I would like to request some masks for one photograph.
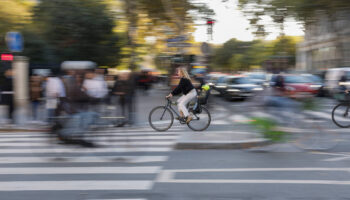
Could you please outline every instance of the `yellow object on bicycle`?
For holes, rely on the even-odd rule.
[[[208,85],[203,85],[202,88],[203,90],[208,91],[210,88],[210,86]]]

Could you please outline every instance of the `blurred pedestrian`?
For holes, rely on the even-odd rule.
[[[127,124],[132,125],[134,122],[134,116],[135,108],[134,110],[135,83],[134,76],[129,72],[124,72],[119,75],[117,80],[114,85],[113,94],[119,96],[119,103],[121,111],[122,116],[124,117],[124,122],[121,124],[129,123]]]
[[[102,105],[105,101],[108,95],[108,87],[107,83],[102,75],[94,73],[93,71],[90,71],[86,73],[82,86],[83,91],[89,96],[91,105],[93,110],[96,112],[101,113],[104,106]]]
[[[151,84],[151,80],[150,76],[149,76],[147,71],[142,71],[138,79],[138,82],[141,88],[143,89],[144,93],[144,94],[148,94],[147,92]]]
[[[30,77],[30,97],[32,109],[32,119],[33,121],[37,121],[39,119],[38,116],[38,109],[42,98],[42,94],[43,88],[42,90],[41,76],[35,75],[34,75]]]
[[[59,77],[53,76],[49,76],[46,80],[45,97],[46,95],[46,108],[48,112],[48,121],[52,123],[53,117],[54,117],[58,115],[58,110],[60,102],[61,104],[60,100],[66,97],[66,93],[64,85],[62,81]]]
[[[10,68],[5,71],[3,79],[3,82],[0,87],[1,87],[1,98],[2,104],[6,105],[8,107],[8,111],[9,123],[13,123],[14,121],[14,115],[13,117],[14,111],[14,100],[13,81],[13,72],[12,68]]]

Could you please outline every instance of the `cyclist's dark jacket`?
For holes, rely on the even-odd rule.
[[[178,86],[170,93],[173,95],[177,95],[181,93],[181,92],[185,95],[189,93],[193,88],[194,90],[194,87],[189,79],[183,78],[181,78],[181,79]]]

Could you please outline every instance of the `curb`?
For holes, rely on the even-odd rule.
[[[28,129],[12,128],[0,128],[0,132],[47,132],[50,130],[48,129]]]
[[[197,141],[179,142],[175,145],[175,149],[187,150],[200,149],[246,149],[255,147],[259,147],[268,145],[273,143],[270,140],[266,139],[248,139],[250,140],[233,141],[229,142],[223,141],[225,142],[219,141],[209,141],[211,142],[205,141]]]

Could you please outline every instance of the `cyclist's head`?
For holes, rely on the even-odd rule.
[[[191,80],[191,79],[185,67],[181,67],[180,69],[179,67],[179,76],[180,76],[184,78]]]

